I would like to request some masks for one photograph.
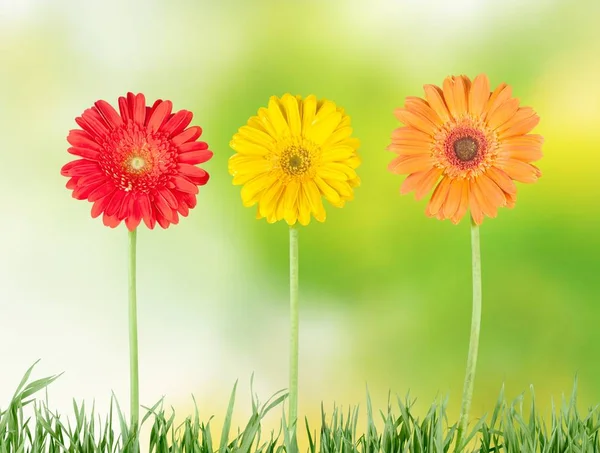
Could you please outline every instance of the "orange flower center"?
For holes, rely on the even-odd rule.
[[[465,119],[458,123],[451,123],[440,129],[437,135],[432,155],[436,158],[438,167],[444,169],[444,174],[453,177],[469,178],[478,175],[491,165],[496,154],[497,140],[493,131],[489,131],[482,125],[470,119]]]
[[[457,140],[453,143],[454,152],[458,158],[460,160],[464,162],[471,161],[476,157],[478,149],[478,144],[473,138],[469,137],[465,137]]]

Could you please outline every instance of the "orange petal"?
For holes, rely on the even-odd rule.
[[[497,207],[487,199],[480,185],[479,177],[476,179],[471,181],[471,195],[476,199],[478,207],[479,207],[483,214],[487,215],[488,217],[495,218],[497,215]]]
[[[507,208],[511,209],[515,206],[516,202],[516,194],[509,194],[507,193],[505,194],[507,203],[506,206]]]
[[[505,102],[494,110],[489,112],[487,118],[487,123],[492,129],[496,129],[506,123],[510,119],[517,113],[519,101],[515,97]]]
[[[456,111],[456,115],[463,116],[467,114],[468,98],[468,84],[471,84],[465,76],[458,76],[455,80],[453,92],[454,98],[454,102]]]
[[[504,83],[503,83],[498,86],[490,96],[484,108],[484,116],[488,115],[492,112],[500,105],[507,101],[511,97],[512,91],[511,87]]]
[[[477,183],[486,201],[487,202],[496,207],[500,207],[506,205],[506,199],[504,193],[498,185],[484,173],[477,177]]]
[[[431,142],[431,136],[419,130],[412,127],[401,127],[396,129],[392,133],[392,140],[409,141],[420,141]]]
[[[516,186],[511,178],[502,170],[498,168],[494,167],[489,167],[486,172],[487,176],[499,187],[500,187],[505,194],[506,195],[516,194],[517,190]]]
[[[420,199],[431,189],[441,174],[441,170],[434,167],[426,171],[416,172],[409,175],[403,182],[400,188],[400,193],[404,195],[414,190],[417,190],[421,187],[429,187],[428,189],[421,193],[421,197],[415,198]]]
[[[501,144],[498,150],[498,156],[501,158],[511,159],[510,158],[526,162],[530,162],[538,160],[542,158],[543,156],[541,149],[541,146],[524,146]]]
[[[454,77],[447,77],[443,83],[443,93],[446,104],[450,113],[452,117],[457,118],[456,105],[454,99]]]
[[[513,159],[497,159],[495,166],[501,169],[513,179],[525,183],[535,183],[540,175],[539,169],[537,167],[521,161]]]
[[[439,116],[429,105],[426,101],[420,98],[416,97],[408,96],[405,101],[405,108],[414,112],[420,114],[429,120],[429,121],[438,126],[441,126],[443,123]]]
[[[508,138],[503,140],[502,143],[505,144],[517,146],[529,146],[533,147],[542,145],[545,139],[541,135],[533,134],[529,134],[527,135],[517,136]]]
[[[490,96],[490,86],[488,77],[484,74],[476,76],[469,92],[469,104],[468,108],[470,113],[475,117],[481,116],[484,107]]]
[[[425,195],[431,191],[437,182],[442,173],[443,170],[435,167],[429,170],[423,177],[419,182],[416,187],[415,194],[415,199],[418,200],[422,199]]]
[[[439,211],[443,213],[444,218],[452,218],[457,211],[459,207],[461,200],[464,180],[460,179],[455,179],[451,182],[446,201],[443,206],[441,211]]]
[[[461,186],[461,191],[460,202],[458,207],[455,213],[452,217],[451,220],[454,224],[458,224],[459,222],[465,214],[469,206],[469,192],[470,192],[468,180],[463,180]]]
[[[472,219],[476,225],[480,225],[483,221],[484,217],[479,201],[475,197],[473,189],[474,185],[473,181],[469,180],[469,205]]]
[[[524,135],[531,131],[539,123],[540,117],[536,115],[530,117],[515,124],[499,135],[500,140],[521,135]]]
[[[428,144],[418,145],[420,144],[405,144],[393,142],[386,149],[396,153],[396,154],[403,155],[426,154],[431,155],[430,145]]]
[[[438,212],[446,200],[452,179],[448,177],[444,177],[440,182],[435,189],[429,202],[426,208],[426,214],[431,217],[435,216]]]
[[[424,116],[411,110],[401,108],[397,108],[394,112],[397,118],[403,123],[413,127],[419,130],[424,132],[433,137],[435,134],[436,127],[431,121]]]
[[[450,120],[451,118],[448,108],[444,100],[443,94],[442,90],[438,87],[434,85],[424,85],[425,96],[427,101],[432,109],[436,112],[442,121],[446,122]]]
[[[529,107],[524,107],[518,109],[514,116],[512,117],[506,122],[499,127],[497,131],[499,135],[521,122],[526,120],[536,115],[535,111]]]
[[[403,174],[424,171],[433,166],[434,161],[429,154],[414,154],[416,155],[400,156],[394,159],[388,166],[388,170],[393,173],[399,174]]]

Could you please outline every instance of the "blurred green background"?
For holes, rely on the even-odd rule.
[[[551,399],[570,392],[575,374],[579,375],[580,409],[600,402],[600,233],[599,125],[600,121],[600,2],[595,0],[315,1],[147,1],[0,0],[0,331],[5,348],[0,373],[0,405],[5,407],[24,370],[37,358],[43,358],[36,375],[66,371],[50,392],[51,406],[69,413],[72,398],[90,400],[106,411],[112,389],[126,408],[128,397],[127,288],[127,237],[124,225],[112,231],[88,215],[92,204],[71,199],[59,168],[70,159],[65,138],[77,115],[99,98],[113,103],[127,91],[144,92],[149,100],[172,99],[176,109],[192,109],[215,156],[206,166],[212,177],[188,219],[167,230],[141,231],[138,238],[139,331],[142,404],[151,405],[164,394],[179,416],[191,413],[193,392],[206,419],[213,413],[220,424],[232,385],[239,378],[237,422],[249,414],[249,380],[255,372],[255,390],[262,400],[287,385],[288,258],[287,225],[255,220],[255,209],[245,209],[227,171],[230,137],[273,95],[290,93],[330,98],[350,113],[363,160],[356,199],[341,210],[329,207],[327,223],[314,223],[300,231],[301,301],[300,410],[317,429],[321,400],[329,413],[334,403],[364,405],[367,383],[376,407],[385,407],[388,391],[402,396],[410,389],[421,415],[437,395],[450,395],[450,415],[458,416],[470,326],[470,258],[468,221],[456,226],[424,216],[425,202],[398,194],[402,178],[385,171],[392,155],[384,149],[397,122],[392,113],[409,95],[421,97],[423,83],[441,84],[446,75],[488,73],[493,86],[507,81],[524,105],[532,105],[542,118],[536,132],[545,136],[543,177],[536,185],[520,185],[517,206],[484,223],[481,230],[484,296],[482,332],[472,415],[478,417],[491,410],[503,383],[510,400],[533,384],[541,411],[549,411]],[[274,428],[280,414],[273,414],[267,425]]]

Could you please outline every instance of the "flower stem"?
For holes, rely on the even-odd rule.
[[[465,380],[464,384],[462,402],[456,443],[457,451],[460,451],[462,438],[468,425],[468,415],[472,399],[473,390],[477,359],[481,320],[482,295],[481,274],[481,267],[480,244],[479,227],[471,217],[471,233],[472,267],[473,303],[472,311],[471,328],[469,348]]]
[[[289,375],[289,427],[295,434],[296,430],[298,389],[298,355],[299,333],[298,298],[298,229],[292,226],[290,229],[290,332]]]
[[[137,232],[135,229],[129,232],[129,335],[130,357],[130,396],[131,428],[136,433],[139,419],[139,389],[138,366],[138,344],[137,333],[136,270],[136,240]]]

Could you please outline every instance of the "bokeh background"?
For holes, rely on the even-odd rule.
[[[250,376],[261,401],[287,385],[288,309],[288,264],[287,225],[254,220],[254,209],[245,209],[226,169],[231,135],[272,96],[289,92],[333,99],[351,115],[356,136],[362,140],[362,185],[344,209],[329,208],[327,223],[314,223],[300,231],[301,320],[300,411],[318,429],[320,402],[329,413],[334,405],[364,405],[367,384],[375,406],[384,409],[389,391],[402,396],[409,390],[417,399],[415,409],[421,415],[436,396],[448,395],[450,416],[458,416],[467,349],[471,306],[469,226],[428,219],[423,213],[426,202],[398,194],[402,178],[385,171],[392,155],[384,150],[397,123],[392,111],[409,95],[421,96],[423,83],[440,84],[446,75],[488,73],[493,85],[508,82],[524,105],[532,105],[542,118],[536,132],[545,135],[543,178],[535,185],[520,185],[517,206],[482,224],[484,304],[481,342],[472,413],[476,418],[491,410],[503,383],[510,400],[534,384],[539,408],[548,413],[551,401],[570,391],[578,374],[580,409],[600,402],[600,180],[597,175],[600,145],[600,2],[593,0],[316,1],[0,0],[0,333],[3,349],[0,365],[0,406],[4,407],[26,368],[41,357],[35,376],[65,372],[49,391],[50,405],[64,413],[71,412],[71,399],[94,401],[101,412],[106,411],[112,390],[126,408],[128,400],[127,276],[127,235],[124,225],[113,231],[89,215],[91,203],[72,200],[58,171],[70,159],[65,138],[77,115],[99,98],[113,103],[127,91],[144,92],[149,100],[170,98],[177,109],[191,109],[215,155],[206,167],[213,178],[200,192],[198,207],[178,225],[165,230],[141,230],[138,236],[138,277],[141,402],[149,406],[163,396],[180,417],[191,413],[193,393],[206,420],[212,414],[220,425],[234,380],[240,379],[235,422],[241,424],[250,412]],[[276,428],[280,412],[267,419],[267,428]]]

